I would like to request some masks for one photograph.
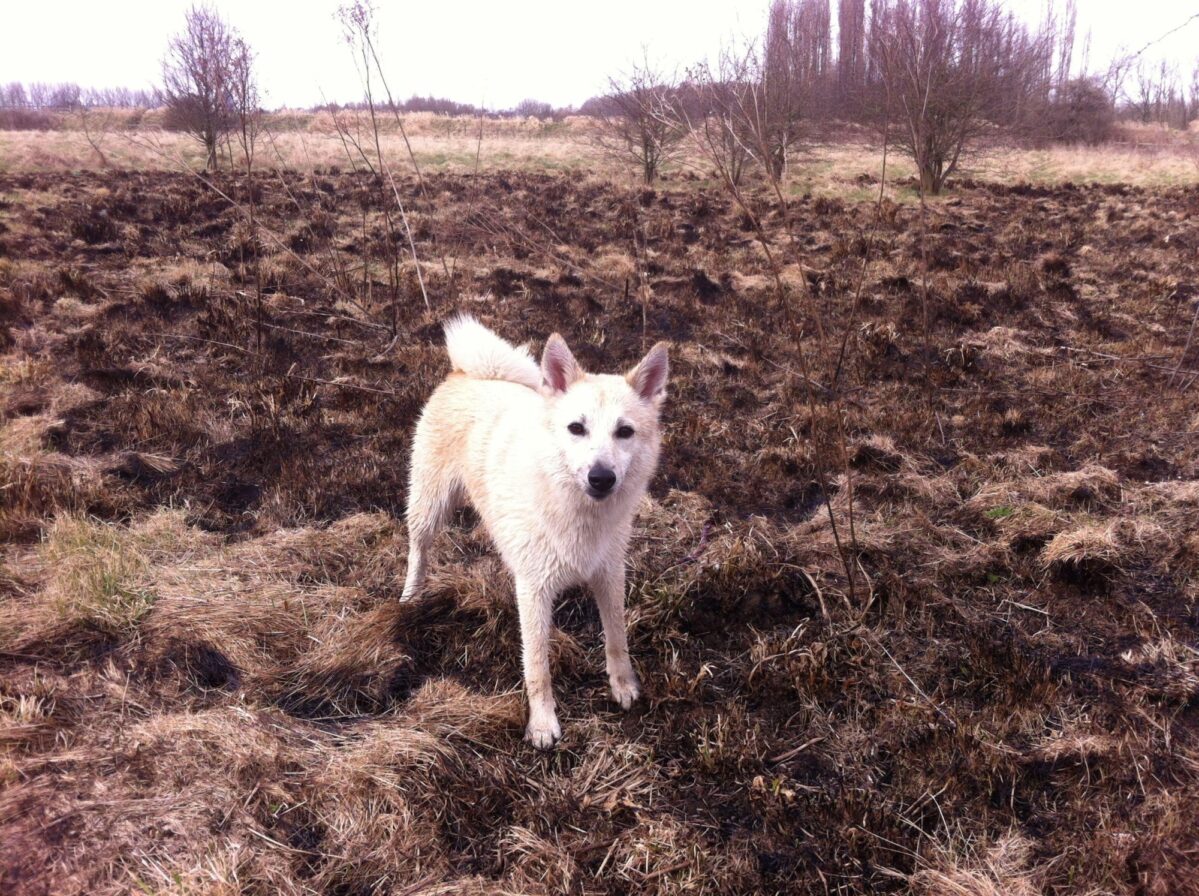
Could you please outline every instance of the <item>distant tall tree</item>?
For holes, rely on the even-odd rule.
[[[249,77],[252,83],[252,68],[239,73],[235,70],[240,63],[248,66],[251,58],[247,48],[234,29],[226,23],[213,8],[193,5],[186,13],[184,30],[170,40],[163,64],[163,92],[170,124],[194,136],[205,148],[207,169],[216,169],[218,162],[217,152],[221,137],[238,124],[235,81]]]
[[[838,11],[838,37],[839,51],[837,60],[838,98],[842,103],[858,99],[865,81],[866,61],[866,15],[865,0],[839,0]]]

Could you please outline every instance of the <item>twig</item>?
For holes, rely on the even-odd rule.
[[[1134,356],[1129,357],[1119,356],[1079,347],[1063,346],[1064,351],[1085,353],[1102,359],[1120,363],[1130,362],[1140,364],[1147,368],[1168,372],[1172,374],[1171,383],[1174,376],[1180,373],[1188,376],[1199,375],[1199,370],[1181,368],[1182,359],[1176,367],[1152,363],[1142,357]]]
[[[1199,323],[1199,302],[1196,302],[1195,312],[1193,316],[1187,339],[1183,349],[1179,357],[1178,365],[1171,374],[1169,384],[1172,385],[1178,373],[1182,370],[1182,366],[1190,349],[1195,332],[1197,323]]]
[[[797,756],[810,747],[826,739],[823,737],[816,737],[773,757],[768,757],[767,762],[771,764],[777,764],[785,762]]]
[[[888,101],[887,110],[887,124],[884,128],[879,195],[875,207],[875,214],[867,240],[849,317],[844,330],[836,364],[831,380],[834,387],[838,384],[846,352],[848,341],[857,321],[871,251],[882,214],[882,203],[884,198],[887,168],[890,106]]]
[[[944,712],[941,708],[902,667],[882,642],[867,629],[863,629],[863,634],[867,635],[869,640],[879,647],[894,666],[919,694],[955,731],[957,727],[956,722]]]
[[[259,324],[262,327],[320,340],[328,340],[348,345],[359,346],[360,342],[339,337],[328,334],[317,333],[278,325],[263,321]]]
[[[181,334],[162,332],[146,334],[151,336],[161,338],[182,339],[201,342],[234,350],[244,354],[257,357],[258,353],[237,345],[188,334]]]
[[[286,375],[290,378],[322,385],[354,390],[397,398],[399,394],[391,390],[384,390],[352,383],[347,383],[323,379],[297,374],[289,370]]]
[[[684,860],[642,876],[641,881],[649,881],[685,868],[690,864],[690,860]]]

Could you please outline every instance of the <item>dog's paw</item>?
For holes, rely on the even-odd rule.
[[[542,750],[550,750],[561,737],[561,729],[555,714],[551,713],[549,715],[538,718],[531,717],[527,725],[525,739],[536,748]]]
[[[640,686],[636,675],[631,668],[626,672],[610,675],[610,682],[613,698],[623,709],[628,710],[640,696]]]

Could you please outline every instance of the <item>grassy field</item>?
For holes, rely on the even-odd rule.
[[[869,894],[1199,894],[1199,332],[1199,193],[1184,156],[1073,152],[997,153],[924,214],[909,202],[872,204],[872,151],[850,146],[816,147],[789,184],[795,196],[784,214],[765,190],[750,190],[784,294],[748,216],[697,171],[677,171],[658,189],[639,188],[561,134],[494,133],[475,176],[471,137],[413,130],[426,181],[399,180],[419,263],[396,233],[391,195],[341,163],[326,134],[284,134],[296,169],[248,181],[222,172],[209,185],[114,140],[106,168],[76,133],[0,135],[0,892],[8,894]],[[429,594],[402,605],[407,452],[416,414],[447,368],[439,322],[460,308],[535,349],[557,329],[589,369],[626,368],[657,338],[673,342],[662,467],[640,512],[629,572],[630,645],[646,699],[628,715],[609,702],[597,611],[584,593],[563,596],[552,650],[564,742],[548,755],[524,744],[518,625],[507,574],[469,512],[438,542]],[[253,187],[257,228],[242,214]]]
[[[416,161],[424,170],[463,174],[478,170],[583,171],[626,182],[636,174],[630,167],[600,151],[590,135],[595,123],[578,116],[561,121],[484,120],[415,114],[404,117]],[[1072,146],[1026,149],[997,146],[972,152],[962,170],[963,177],[1001,183],[1120,183],[1148,187],[1184,186],[1199,181],[1199,137],[1130,126],[1121,132],[1118,144],[1098,147]],[[0,131],[0,172],[126,169],[171,170],[203,167],[203,152],[193,139],[155,127],[159,118],[152,112],[133,127],[127,116],[110,118],[93,114],[89,134],[80,129],[80,121],[66,118],[60,131]],[[831,141],[815,136],[800,148],[789,182],[793,192],[864,199],[877,192],[861,186],[863,175],[878,178],[882,164],[881,146],[869,134],[858,131],[852,138]],[[352,167],[350,155],[329,113],[276,113],[268,117],[259,149],[259,164],[308,171],[314,168]],[[666,184],[694,175],[706,182],[715,174],[686,143],[678,157],[666,166]],[[385,156],[400,169],[409,167],[407,148],[393,120],[380,119],[381,141]],[[902,184],[915,174],[910,160],[890,154],[888,178],[902,183],[890,194],[899,201],[912,201],[914,192]],[[347,119],[358,136],[368,135],[369,123],[361,116]]]

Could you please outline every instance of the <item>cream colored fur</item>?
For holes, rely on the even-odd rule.
[[[660,447],[659,415],[668,369],[666,346],[659,342],[627,376],[584,373],[559,335],[550,336],[539,368],[526,349],[511,346],[470,317],[459,317],[446,324],[447,349],[455,369],[430,397],[417,425],[412,455],[408,518],[410,549],[404,600],[417,595],[424,583],[430,546],[454,509],[469,500],[513,574],[522,635],[524,674],[530,709],[526,738],[539,748],[550,748],[561,734],[555,710],[548,653],[553,603],[560,591],[575,585],[588,585],[597,603],[604,631],[607,670],[614,699],[626,709],[639,697],[639,683],[629,658],[624,615],[625,557],[634,513],[656,466]],[[615,484],[607,495],[595,496],[607,473],[615,474]]]

